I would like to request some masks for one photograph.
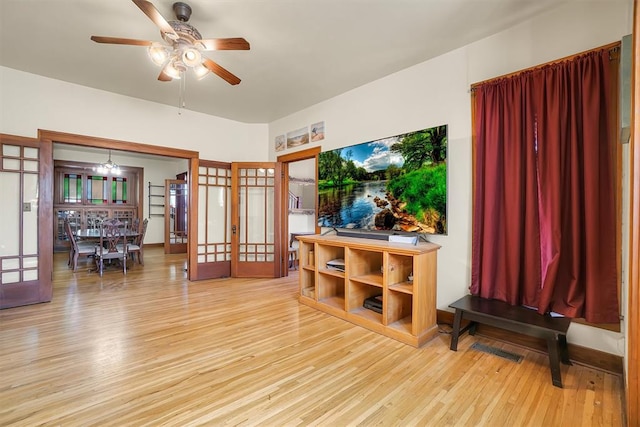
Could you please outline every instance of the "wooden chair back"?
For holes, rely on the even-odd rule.
[[[137,217],[136,217],[132,219],[131,224],[129,229],[133,232],[137,232],[136,233],[140,231],[140,219]]]
[[[137,243],[139,247],[142,247],[147,228],[148,222],[148,218],[143,219],[142,228],[137,240]]]
[[[101,222],[100,244],[98,249],[100,253],[100,256],[110,256],[107,254],[118,254],[119,252],[118,245],[123,245],[126,232],[126,223],[123,222],[117,219],[106,219]]]
[[[71,246],[71,250],[77,250],[77,243],[74,235],[73,234],[70,223],[68,219],[64,219],[64,228]]]

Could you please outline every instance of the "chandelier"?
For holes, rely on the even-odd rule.
[[[120,167],[116,163],[111,160],[111,150],[109,150],[109,159],[105,162],[93,167],[93,171],[103,174],[107,174],[120,175],[121,173]]]

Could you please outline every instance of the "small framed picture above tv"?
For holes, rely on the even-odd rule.
[[[390,234],[403,233],[447,234],[447,125],[434,127],[320,153],[318,165],[319,181],[318,226],[338,229],[358,229],[372,231],[385,231]]]

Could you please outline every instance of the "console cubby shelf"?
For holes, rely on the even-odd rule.
[[[441,246],[431,243],[410,244],[341,236],[299,235],[300,283],[300,302],[304,304],[416,347],[420,346],[437,334],[436,313],[436,283],[437,251]],[[382,313],[364,307],[365,298],[382,295]],[[344,259],[344,271],[327,268],[327,262]]]

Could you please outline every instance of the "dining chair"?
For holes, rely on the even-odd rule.
[[[137,217],[136,217],[132,219],[130,229],[131,232],[138,233],[140,232],[140,219]]]
[[[64,225],[70,244],[70,252],[69,265],[75,273],[77,270],[77,266],[80,255],[89,257],[90,256],[94,256],[96,251],[93,243],[87,242],[78,242],[71,228],[69,221],[65,220]]]
[[[127,264],[127,258],[126,231],[126,224],[117,219],[106,219],[101,222],[100,230],[100,237],[99,244],[96,248],[96,263],[100,276],[103,276],[104,262],[107,261],[117,260],[122,263],[124,275],[126,274]]]
[[[137,253],[138,263],[144,266],[143,253],[143,247],[144,239],[146,232],[148,221],[146,217],[142,223],[142,227],[138,235],[132,243],[128,244],[127,250],[133,258]]]

